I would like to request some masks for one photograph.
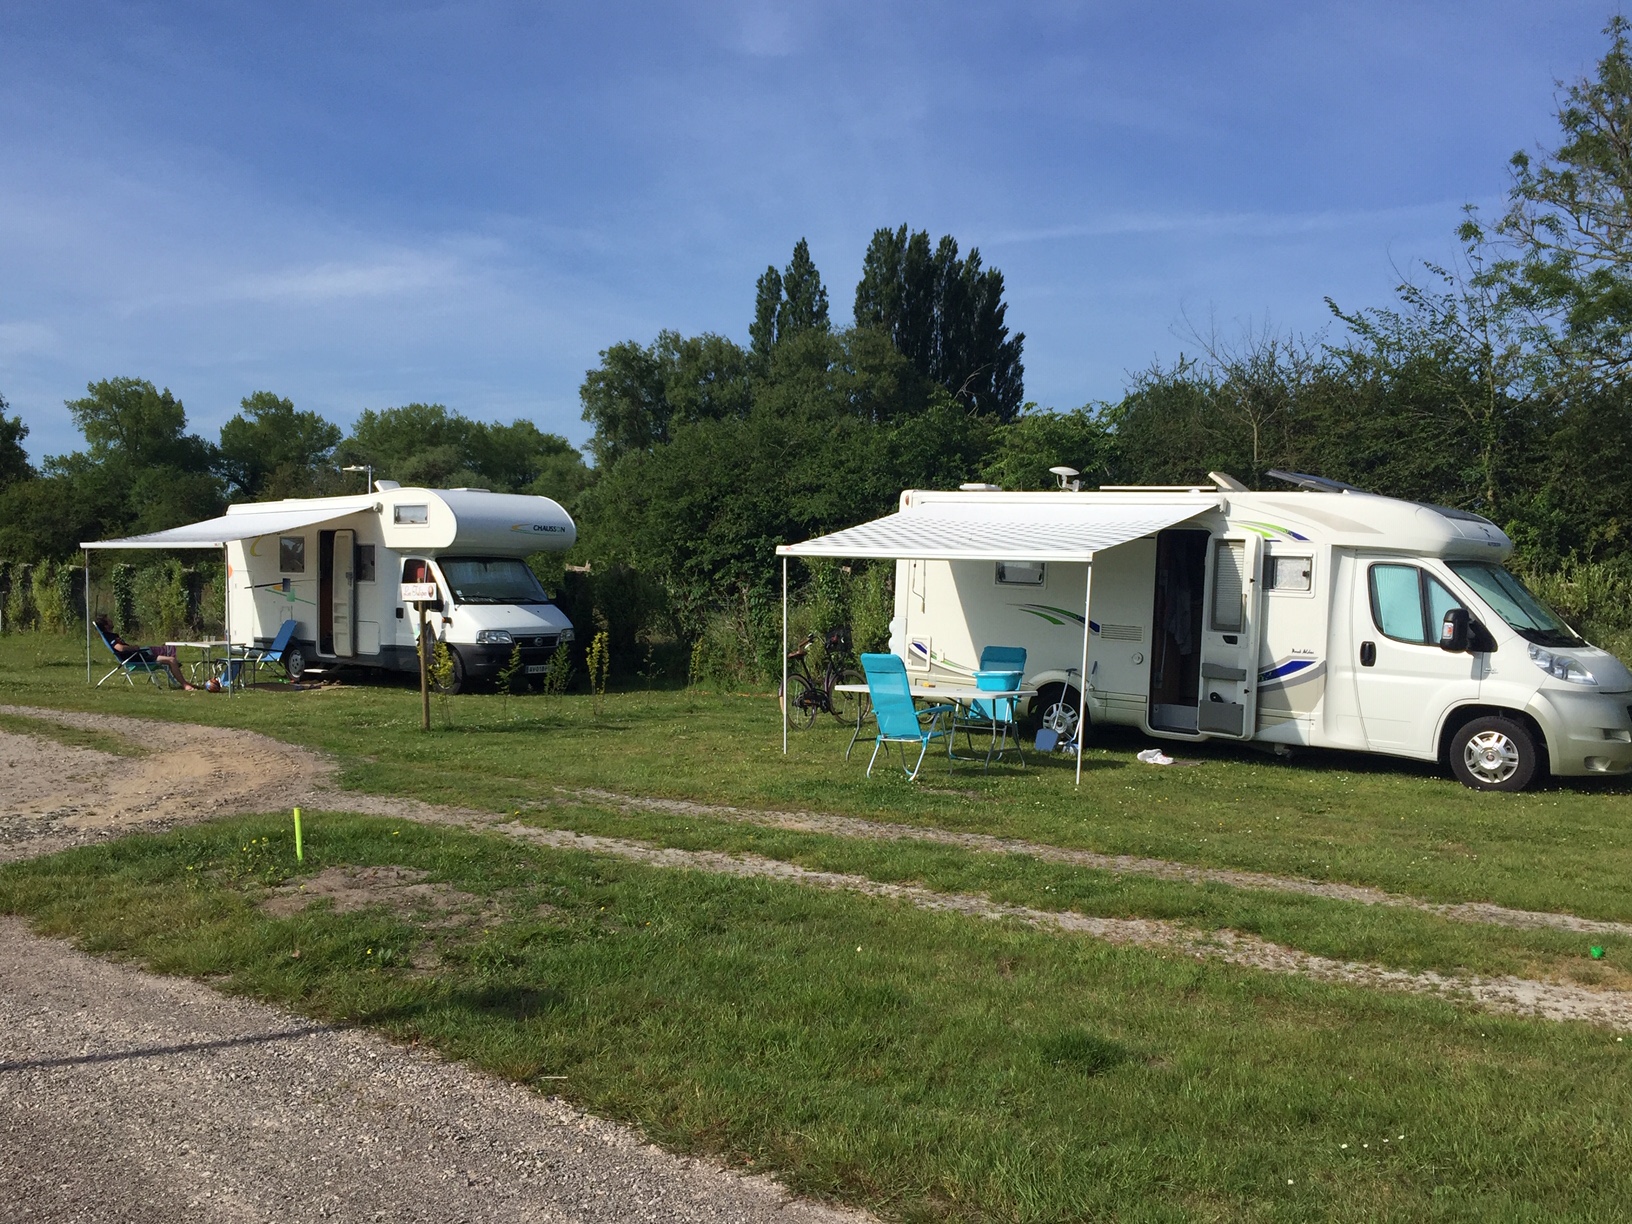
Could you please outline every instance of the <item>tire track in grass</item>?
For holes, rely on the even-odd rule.
[[[1377,906],[1415,909],[1454,921],[1528,929],[1550,928],[1582,933],[1632,936],[1632,924],[1582,918],[1571,914],[1520,910],[1485,902],[1438,903],[1365,886],[1233,869],[1198,867],[1178,862],[1135,856],[1111,855],[1008,838],[804,811],[785,812],[628,795],[596,789],[557,787],[556,793],[595,805],[666,814],[700,816],[786,830],[877,840],[914,840],[954,846],[983,853],[1025,855],[1039,860],[1187,883],[1216,883],[1238,888],[1299,894]]]
[[[85,749],[61,750],[85,762],[86,777],[55,777],[49,787],[81,803],[94,794],[101,809],[93,838],[162,829],[235,812],[275,810],[286,803],[499,833],[535,844],[606,854],[655,866],[773,879],[901,901],[919,908],[1026,925],[1323,981],[1440,996],[1503,1013],[1632,1029],[1632,994],[1505,976],[1483,978],[1399,970],[1317,956],[1228,930],[1205,932],[1158,920],[1104,918],[1004,904],[978,894],[950,894],[839,873],[815,871],[755,855],[682,850],[522,824],[508,815],[333,788],[334,762],[321,754],[244,730],[6,706],[8,712],[113,731],[161,749],[135,761]],[[1010,839],[806,812],[779,812],[561,788],[559,794],[598,806],[728,819],[791,830],[880,839],[920,839],[990,853],[1020,854],[1099,869],[1314,895],[1371,904],[1410,906],[1466,921],[1625,934],[1632,926],[1476,904],[1444,906],[1362,887],[1066,849]],[[47,828],[27,828],[1,858],[30,857],[66,847]],[[210,757],[209,764],[181,784],[173,767],[177,753]]]
[[[1298,975],[1326,982],[1437,996],[1474,1004],[1488,1011],[1531,1018],[1592,1023],[1618,1030],[1632,1029],[1632,993],[1595,990],[1510,976],[1459,977],[1428,971],[1412,972],[1314,955],[1227,930],[1204,933],[1160,920],[1105,918],[1005,904],[977,894],[950,894],[843,873],[816,871],[756,855],[684,850],[515,823],[491,825],[508,836],[553,848],[605,854],[653,866],[795,882],[807,886],[896,900],[924,909],[994,920],[1013,920],[1038,928],[1084,935],[1115,944],[1165,949],[1177,954],[1275,973]]]

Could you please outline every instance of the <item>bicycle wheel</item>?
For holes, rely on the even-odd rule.
[[[846,725],[854,726],[858,718],[866,713],[870,703],[866,692],[855,692],[839,691],[838,685],[865,684],[865,676],[853,669],[840,669],[834,676],[834,687],[830,694],[829,705],[830,711],[837,720]]]
[[[779,696],[787,723],[792,729],[805,730],[813,726],[818,710],[824,701],[824,694],[805,672],[792,670],[787,677],[787,689],[784,693],[779,684]]]

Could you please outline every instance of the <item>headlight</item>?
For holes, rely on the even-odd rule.
[[[1554,653],[1532,643],[1528,649],[1529,657],[1535,665],[1554,678],[1580,685],[1597,687],[1597,682],[1591,673],[1584,668],[1572,657]]]
[[[513,640],[512,632],[504,630],[482,630],[477,633],[476,639],[479,644],[511,644]]]
[[[569,627],[561,631],[558,640],[562,643],[571,642],[575,640],[575,630]]]

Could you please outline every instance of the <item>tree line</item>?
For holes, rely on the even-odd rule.
[[[339,469],[357,463],[398,481],[548,494],[580,521],[578,557],[609,584],[597,608],[628,643],[657,632],[699,642],[726,622],[745,659],[771,660],[776,546],[889,512],[902,489],[989,482],[1008,488],[1051,488],[1050,466],[1068,463],[1093,483],[1193,484],[1215,469],[1262,488],[1275,468],[1314,472],[1381,493],[1469,509],[1493,518],[1518,542],[1518,565],[1534,574],[1632,573],[1632,227],[1632,65],[1626,20],[1613,18],[1597,68],[1559,96],[1557,147],[1512,158],[1509,200],[1497,218],[1466,212],[1454,262],[1417,267],[1388,306],[1356,308],[1331,301],[1332,328],[1318,336],[1192,329],[1192,353],[1131,374],[1119,400],[1055,412],[1024,399],[1023,334],[1009,328],[1002,273],[952,238],[900,226],[877,229],[862,257],[848,325],[834,324],[827,286],[804,240],[757,279],[745,345],[725,335],[669,332],[609,345],[580,387],[588,457],[526,420],[485,424],[433,403],[365,411],[348,431],[268,391],[251,394],[214,441],[189,433],[181,401],[140,378],[109,378],[67,404],[87,446],[30,468],[21,445],[27,427],[0,408],[0,558],[66,558],[79,540],[156,529],[218,513],[227,501],[357,491],[360,479]],[[853,574],[804,573],[811,601],[845,616]],[[871,588],[854,596],[875,621],[881,595]],[[1593,589],[1632,592],[1632,579]]]

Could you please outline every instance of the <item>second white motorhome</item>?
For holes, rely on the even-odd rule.
[[[401,583],[435,583],[438,598],[430,606],[429,631],[447,644],[454,670],[452,691],[495,677],[516,652],[526,675],[542,675],[557,647],[573,640],[574,628],[524,561],[539,551],[565,551],[576,541],[576,525],[564,509],[550,498],[461,489],[404,488],[381,480],[373,493],[355,496],[289,500],[232,506],[222,520],[229,575],[228,620],[235,643],[268,645],[286,620],[297,620],[294,651],[286,657],[292,678],[311,667],[348,666],[417,671],[417,613],[399,598]]]
[[[889,556],[898,559],[891,648],[922,676],[968,677],[986,644],[1026,647],[1025,683],[1040,690],[1032,712],[1046,724],[1070,734],[1085,709],[1090,722],[1126,725],[1169,740],[1221,739],[1369,751],[1443,763],[1469,787],[1515,791],[1544,776],[1618,775],[1632,770],[1632,677],[1618,659],[1588,644],[1503,567],[1512,543],[1496,525],[1474,514],[1379,496],[1317,477],[1276,473],[1301,487],[1284,492],[1252,492],[1227,477],[1185,489],[1107,489],[1096,492],[907,491],[895,516],[782,550],[789,555]],[[1050,533],[1084,540],[1076,562],[1045,560]]]

